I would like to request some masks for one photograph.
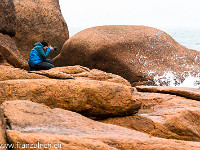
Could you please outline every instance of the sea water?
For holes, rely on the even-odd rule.
[[[164,28],[160,29],[162,30],[168,34],[179,43],[190,49],[192,49],[200,51],[200,27],[199,29],[197,28]]]

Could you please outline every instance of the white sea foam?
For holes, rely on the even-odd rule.
[[[179,77],[176,73],[172,72],[165,72],[164,74],[160,76],[156,75],[154,78],[154,83],[155,81],[156,85],[163,85],[174,87],[183,87],[196,88],[200,88],[200,72],[198,75],[194,75],[190,72],[183,72],[181,76],[180,74]],[[164,31],[170,35],[179,43],[187,47],[187,48],[194,49],[200,51],[200,40],[199,42],[200,36],[200,29],[195,29],[189,28],[191,29],[177,28],[164,28],[160,30],[162,30]],[[187,66],[185,65],[186,68],[193,68],[193,66]],[[196,55],[195,61],[194,59],[195,62],[198,61],[198,57]],[[154,73],[152,72],[149,74],[153,75]],[[185,59],[183,58],[177,58],[180,59]]]
[[[186,78],[185,79],[179,86],[180,87],[184,87],[195,88],[199,88],[200,86],[199,82],[200,84],[200,78],[199,77],[189,76]]]
[[[170,71],[166,72],[164,74],[160,76],[158,75],[154,76],[154,81],[156,85],[160,86],[160,85],[175,87],[182,87],[195,88],[199,88],[200,86],[200,74],[199,74],[195,76],[191,75],[191,73],[189,72],[185,73],[182,75],[180,76],[183,78],[181,78],[176,75],[177,74]],[[152,72],[151,73],[152,75]]]

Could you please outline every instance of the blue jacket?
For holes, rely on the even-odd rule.
[[[43,45],[39,42],[37,43],[35,43],[34,47],[31,51],[29,57],[29,61],[28,63],[30,67],[34,66],[34,65],[39,63],[46,59],[48,56],[51,50],[49,47],[47,48],[46,52],[44,52]]]

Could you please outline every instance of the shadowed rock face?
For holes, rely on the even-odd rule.
[[[4,34],[0,33],[0,52],[2,56],[3,59],[7,61],[6,62],[15,67],[23,68],[28,70],[29,68],[27,61],[25,60],[18,50],[15,44],[15,42],[13,38],[7,35],[2,35]]]
[[[61,149],[71,149],[75,150],[86,149],[99,149],[99,150],[103,149],[107,150],[124,149],[130,150],[135,149],[156,149],[160,150],[167,149],[173,150],[178,149],[186,149],[195,150],[200,148],[200,142],[190,142],[173,140],[151,137],[146,134],[133,130],[121,127],[108,124],[101,123],[84,117],[79,114],[67,110],[57,109],[51,109],[43,105],[35,103],[28,101],[19,101],[8,101],[4,102],[1,106],[4,112],[4,115],[8,118],[10,125],[10,130],[7,130],[7,136],[9,143],[18,144],[37,144],[38,142],[42,144],[49,143],[53,145],[56,144],[56,147],[61,146]],[[17,148],[22,149],[22,145]]]
[[[68,40],[64,45],[62,49],[61,54],[57,56],[54,60],[55,66],[73,65],[77,64],[85,66],[91,68],[96,68],[104,71],[113,73],[122,76],[134,85],[141,84],[140,82],[144,82],[153,81],[153,78],[157,75],[161,76],[166,72],[170,71],[176,75],[180,80],[184,80],[184,71],[190,71],[195,74],[199,70],[200,54],[198,51],[188,49],[178,43],[170,36],[164,32],[160,30],[154,28],[142,26],[125,26],[102,26],[90,28],[82,31],[78,33]]]
[[[49,57],[51,58],[57,55],[60,51],[63,44],[69,37],[68,29],[60,10],[59,1],[57,0],[47,0],[49,1],[43,0],[19,0],[21,1],[16,0],[14,3],[16,11],[17,22],[17,26],[15,40],[17,47],[25,59],[28,60],[28,57],[31,50],[36,42],[41,42],[44,38],[50,45],[54,46],[58,46],[58,50],[53,53],[51,53]]]
[[[0,16],[0,33],[6,34],[12,37],[15,36],[16,32],[16,15],[15,8],[13,2],[13,0],[1,0],[0,3],[0,9],[1,7]]]
[[[0,55],[0,63],[8,65],[9,64],[15,66],[13,67],[18,67],[27,69],[28,68],[28,64],[24,58],[21,55],[17,48],[14,39],[11,37],[15,36],[16,32],[16,14],[15,7],[13,1],[14,0],[1,0],[0,3],[0,9],[1,7],[0,14]]]

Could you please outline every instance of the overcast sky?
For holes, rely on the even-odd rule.
[[[69,31],[73,32],[77,32],[80,30],[90,27],[104,25],[143,25],[155,27],[159,28],[164,27],[193,28],[200,28],[200,0],[59,0],[61,8],[62,13],[65,19],[69,29]]]

